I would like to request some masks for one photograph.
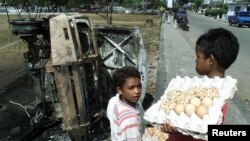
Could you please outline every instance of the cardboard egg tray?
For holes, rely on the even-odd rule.
[[[207,140],[207,133],[209,124],[221,124],[223,115],[221,110],[223,106],[228,100],[232,99],[237,89],[236,84],[237,84],[237,80],[229,76],[222,78],[216,77],[212,79],[207,77],[208,76],[200,77],[194,76],[193,78],[187,77],[182,77],[178,76],[172,79],[169,84],[167,88],[159,101],[151,106],[144,114],[144,119],[152,123],[161,124],[168,122],[178,129],[178,131],[186,135],[190,135],[195,138],[200,139]],[[208,114],[200,118],[194,112],[191,116],[187,116],[183,111],[179,114],[175,113],[175,112],[171,107],[167,110],[161,107],[162,102],[168,97],[168,92],[175,90],[185,91],[194,88],[211,88],[214,87],[218,89],[218,97],[213,99],[213,103],[208,109]]]

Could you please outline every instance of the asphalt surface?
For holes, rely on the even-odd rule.
[[[195,70],[195,52],[182,35],[180,31],[182,29],[176,28],[176,27],[174,22],[170,20],[170,24],[166,22],[162,24],[161,28],[159,57],[160,61],[158,62],[157,75],[156,87],[155,102],[160,99],[166,88],[169,82],[178,75],[182,77],[186,76],[193,77],[198,75]],[[233,98],[229,101],[228,114],[225,121],[225,124],[250,124],[250,111],[248,107],[241,100],[237,95],[237,91]]]

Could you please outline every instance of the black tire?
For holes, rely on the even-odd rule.
[[[232,26],[232,22],[230,20],[229,22],[229,26]]]

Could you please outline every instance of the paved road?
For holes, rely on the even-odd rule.
[[[197,74],[195,70],[195,53],[192,46],[188,42],[183,36],[180,29],[174,27],[174,22],[169,23],[171,24],[163,23],[161,27],[161,34],[160,52],[159,56],[160,60],[158,63],[158,65],[156,87],[155,102],[159,99],[163,93],[171,79],[178,75],[183,77],[185,76],[189,76],[191,77]],[[250,124],[250,112],[246,105],[242,104],[243,102],[235,95],[233,99],[229,101],[229,106],[228,115],[225,124]]]
[[[222,22],[221,20],[216,20],[212,18],[193,12],[189,12],[188,15],[190,26],[191,27],[189,32],[181,31],[181,33],[191,46],[193,48],[195,47],[195,43],[197,39],[200,35],[206,31],[211,28],[215,28],[222,27],[232,32],[237,37],[240,44],[240,48],[238,56],[236,60],[230,67],[226,72],[226,74],[238,79],[237,88],[238,88],[237,93],[240,97],[248,106],[250,109],[250,94],[249,96],[250,91],[249,87],[250,77],[245,77],[250,75],[250,64],[245,60],[250,60],[250,54],[249,56],[250,50],[249,46],[250,42],[249,38],[250,32],[250,28],[246,27],[241,27],[241,28],[233,26],[228,26],[230,25],[226,22]]]

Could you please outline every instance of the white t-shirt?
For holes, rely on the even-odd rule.
[[[117,95],[113,97],[109,100],[109,103],[107,109],[107,116],[110,122],[111,130],[111,137],[112,141],[141,141],[141,136],[143,132],[142,123],[142,119],[143,109],[142,107],[138,102],[135,108],[123,102],[119,99],[119,94],[115,94]]]

